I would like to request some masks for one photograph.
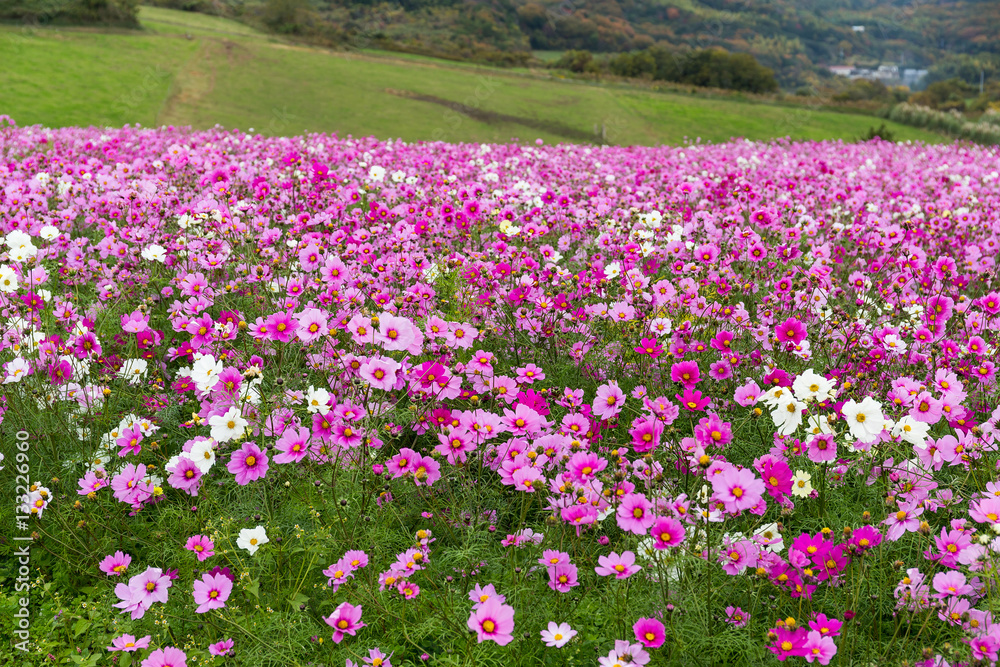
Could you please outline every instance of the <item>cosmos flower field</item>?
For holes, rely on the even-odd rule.
[[[19,127],[0,123],[0,358],[4,507],[2,554],[30,546],[29,565],[0,567],[5,664],[170,667],[205,665],[707,665],[828,664],[993,665],[999,653],[1000,423],[996,350],[1000,325],[1000,162],[996,148],[865,143],[751,143],[645,148],[583,146],[418,144],[320,135],[275,139],[231,131]]]

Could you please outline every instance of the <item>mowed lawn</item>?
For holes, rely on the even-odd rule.
[[[868,116],[647,91],[618,85],[599,85],[550,77],[544,72],[529,74],[430,59],[372,52],[344,53],[287,44],[228,20],[177,11],[142,8],[143,31],[106,32],[70,29],[26,29],[0,25],[0,114],[10,115],[19,125],[170,125],[206,128],[217,124],[269,134],[324,132],[409,140],[495,141],[544,139],[549,142],[599,140],[620,144],[677,144],[686,139],[718,142],[733,138],[854,139],[882,120]],[[940,135],[886,122],[899,140],[944,141]],[[472,109],[468,114],[456,111],[455,103]]]

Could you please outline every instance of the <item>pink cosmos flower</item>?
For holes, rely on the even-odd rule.
[[[142,449],[141,443],[144,437],[140,428],[136,425],[125,429],[115,443],[121,448],[117,454],[121,457],[131,454],[138,455]]]
[[[597,509],[589,504],[582,505],[574,505],[570,507],[565,507],[560,510],[560,515],[563,520],[576,528],[577,537],[580,535],[582,527],[596,522],[598,513]]]
[[[195,603],[199,605],[196,609],[196,613],[205,613],[213,609],[223,608],[232,590],[233,585],[229,578],[221,574],[215,575],[205,574],[200,581],[195,581],[193,585],[193,595]]]
[[[634,348],[634,351],[640,354],[649,356],[650,358],[655,359],[663,353],[664,349],[657,339],[652,337],[649,337],[640,339],[640,344]]]
[[[111,486],[114,492],[114,497],[121,502],[130,504],[135,508],[141,507],[143,503],[150,499],[153,493],[152,484],[142,482],[146,473],[146,465],[126,464],[111,481]]]
[[[810,663],[817,661],[822,665],[828,665],[833,657],[837,652],[837,648],[833,639],[831,636],[825,636],[814,630],[807,633],[807,640],[803,646],[804,656],[807,662]]]
[[[107,647],[107,650],[112,652],[116,651],[133,652],[144,648],[148,648],[151,639],[151,635],[147,635],[139,639],[130,634],[124,634],[117,637],[112,640],[112,646]]]
[[[816,631],[822,636],[834,637],[839,636],[842,625],[841,621],[835,619],[829,618],[824,614],[821,613],[808,623],[811,630]]]
[[[888,526],[886,533],[886,539],[890,541],[896,541],[907,532],[915,532],[919,527],[920,521],[919,516],[923,513],[924,509],[916,504],[903,501],[898,504],[898,510],[889,514],[888,516],[882,523]]]
[[[268,469],[268,458],[266,454],[266,449],[260,449],[253,441],[246,441],[240,449],[233,452],[226,468],[235,475],[237,484],[242,486],[265,476]]]
[[[643,568],[635,564],[635,553],[631,551],[625,551],[619,556],[617,552],[612,552],[607,556],[600,556],[598,559],[599,566],[595,568],[595,572],[601,576],[609,576],[613,575],[618,579],[626,579]]]
[[[307,344],[315,341],[329,333],[329,328],[327,319],[323,312],[317,309],[310,308],[303,311],[295,316],[298,323],[296,334],[300,341]]]
[[[637,641],[647,648],[659,648],[665,641],[665,627],[659,620],[652,618],[639,618],[633,626],[633,631]]]
[[[297,463],[301,461],[308,455],[311,437],[309,429],[302,427],[287,426],[275,444],[275,448],[278,452],[273,459],[275,464]]]
[[[469,599],[474,603],[472,609],[475,610],[492,599],[496,599],[500,603],[504,603],[506,599],[505,596],[498,594],[493,584],[490,584],[485,587],[478,584],[469,592]]]
[[[941,600],[948,597],[966,596],[974,594],[976,590],[972,585],[967,583],[965,575],[957,571],[949,571],[936,573],[931,584]]]
[[[616,382],[613,382],[599,386],[593,404],[593,411],[596,416],[603,420],[612,418],[621,412],[624,406],[626,399],[625,395]]]
[[[764,482],[759,479],[750,470],[731,467],[721,473],[712,477],[711,482],[716,498],[725,504],[726,511],[730,513],[751,509],[757,505],[766,489]]]
[[[783,661],[789,657],[804,657],[807,652],[805,645],[808,640],[807,632],[802,627],[798,627],[793,630],[785,628],[775,628],[770,631],[776,636],[773,644],[767,648],[773,652],[779,661]]]
[[[837,445],[833,435],[827,434],[821,434],[813,437],[808,441],[807,450],[807,454],[810,460],[817,463],[828,462],[836,460],[837,456]]]
[[[414,463],[413,474],[414,482],[416,486],[426,485],[428,487],[441,478],[440,469],[440,464],[436,460],[429,456],[424,456]]]
[[[214,544],[212,540],[206,536],[202,535],[196,535],[189,537],[184,548],[195,553],[199,562],[201,562],[214,555]]]
[[[420,454],[409,448],[404,447],[400,449],[399,453],[389,459],[385,465],[385,470],[394,478],[398,478],[413,471],[416,465],[422,458]]]
[[[564,563],[548,568],[549,580],[548,584],[551,589],[563,593],[567,593],[570,589],[579,585],[577,566],[571,563]]]
[[[658,419],[648,418],[637,418],[633,423],[633,428],[628,432],[632,438],[632,449],[637,453],[642,454],[654,450],[659,446],[664,428],[663,422]]]
[[[607,467],[607,460],[602,458],[595,453],[587,451],[580,451],[572,455],[566,465],[566,475],[573,481],[580,484],[589,484],[602,471]]]
[[[186,660],[187,656],[185,652],[177,648],[168,646],[161,649],[158,649],[149,654],[141,663],[141,667],[187,667]]]
[[[544,380],[546,376],[542,368],[538,367],[534,363],[529,363],[527,366],[516,369],[517,373],[516,379],[519,384],[531,384],[538,381]]]
[[[166,467],[167,472],[171,473],[167,480],[168,484],[172,487],[188,494],[193,497],[197,496],[200,485],[203,472],[195,462],[187,456],[178,456],[175,463]]]
[[[726,609],[726,621],[730,623],[735,627],[745,627],[750,619],[750,614],[744,611],[739,607],[728,606]]]
[[[210,645],[208,649],[210,654],[214,656],[226,656],[233,650],[234,644],[234,639],[229,638]]]
[[[638,535],[644,535],[655,520],[652,503],[643,494],[634,493],[626,495],[617,509],[617,523],[622,530],[634,533]]]
[[[487,641],[493,641],[501,646],[505,646],[513,640],[512,632],[514,628],[514,608],[504,604],[493,598],[474,610],[467,621],[467,627],[477,634],[478,644]]]
[[[407,350],[417,339],[418,330],[408,318],[395,316],[383,312],[379,317],[379,327],[374,340],[388,351],[400,351]]]
[[[132,560],[131,556],[120,551],[116,551],[115,554],[106,556],[99,565],[101,571],[106,573],[108,577],[120,576],[124,574]]]
[[[78,491],[78,495],[88,495],[101,489],[109,485],[109,481],[105,478],[98,478],[95,470],[85,473],[84,477],[79,479],[78,483],[80,487]]]
[[[156,602],[167,603],[168,590],[172,585],[172,577],[165,573],[159,568],[150,567],[144,572],[132,578],[128,583],[129,590],[133,592],[133,597],[140,599],[147,610],[151,604]]]
[[[385,391],[390,391],[395,387],[397,380],[397,371],[401,368],[401,364],[389,357],[374,357],[360,366],[359,371],[359,376],[373,388]]]
[[[355,636],[358,629],[365,627],[365,623],[361,622],[362,610],[362,606],[355,606],[343,601],[330,616],[323,619],[326,623],[334,629],[332,639],[335,643],[339,643],[343,640],[345,635]]]
[[[440,443],[434,447],[435,451],[444,456],[451,465],[456,465],[459,463],[464,463],[468,459],[468,454],[476,449],[476,445],[473,434],[466,429],[462,428],[457,428],[448,433],[439,433],[437,437]]]

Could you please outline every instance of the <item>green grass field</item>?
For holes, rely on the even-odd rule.
[[[738,137],[761,139],[789,136],[795,139],[856,138],[881,119],[851,114],[650,91],[618,85],[565,80],[544,72],[509,71],[419,57],[377,52],[344,53],[287,44],[229,20],[144,6],[141,15],[144,31],[101,31],[78,29],[27,29],[0,25],[0,111],[22,125],[169,125],[205,128],[218,124],[272,135],[317,131],[409,140],[494,141],[543,139],[549,142],[596,140],[595,129],[611,144],[680,144],[685,138],[716,142]],[[887,122],[887,126],[902,140],[944,141],[940,135]],[[463,114],[458,104],[472,109]]]

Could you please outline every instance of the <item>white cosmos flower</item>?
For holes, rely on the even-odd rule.
[[[153,244],[144,248],[141,253],[141,256],[148,261],[157,261],[161,263],[165,263],[166,251],[161,245]]]
[[[5,364],[5,376],[3,380],[3,384],[8,384],[18,382],[25,377],[30,369],[30,364],[24,359],[20,357],[16,357],[15,359]]]
[[[811,483],[811,475],[803,471],[796,471],[792,479],[792,495],[798,497],[808,497],[813,490]]]
[[[833,390],[836,385],[835,381],[826,378],[816,373],[811,369],[807,369],[796,378],[792,384],[792,390],[797,398],[801,401],[808,402],[813,400],[818,401],[822,401],[833,398]]]
[[[185,453],[195,464],[199,468],[203,474],[208,472],[212,467],[216,461],[215,450],[215,443],[212,439],[198,440],[191,448],[190,452]]]
[[[779,434],[787,436],[793,434],[799,427],[802,423],[803,412],[806,408],[806,403],[797,400],[789,393],[786,398],[779,403],[772,411],[772,418]]]
[[[16,274],[10,266],[3,265],[5,266],[0,266],[0,292],[9,293],[16,291],[18,286],[18,279]]]
[[[212,416],[209,420],[209,424],[211,427],[211,437],[219,443],[223,443],[240,437],[245,433],[245,429],[248,423],[242,416],[238,407],[233,406],[223,415]]]
[[[568,623],[564,623],[558,624],[554,622],[549,622],[547,629],[540,632],[542,641],[549,647],[560,648],[570,641],[577,633]]]
[[[204,355],[196,361],[191,371],[191,377],[200,391],[205,392],[213,388],[219,380],[219,376],[223,370],[223,365],[221,361],[216,361],[212,355]]]
[[[905,415],[893,425],[891,432],[894,437],[900,437],[905,441],[913,445],[922,449],[927,449],[926,438],[930,428],[930,424],[919,421],[909,415]]]
[[[248,551],[252,555],[258,550],[260,546],[269,542],[264,526],[259,525],[252,529],[245,528],[241,530],[237,542],[237,546]]]
[[[809,434],[809,442],[815,437],[824,434],[834,435],[835,432],[829,423],[828,418],[824,415],[811,415],[807,421],[807,430]]]
[[[849,427],[852,436],[864,443],[873,443],[884,428],[886,421],[883,415],[881,405],[873,398],[868,396],[859,404],[852,399],[843,405],[841,411]]]
[[[127,359],[120,369],[118,376],[128,381],[131,384],[135,384],[140,380],[144,378],[146,374],[148,366],[148,362],[143,359],[136,359]]]
[[[330,398],[329,392],[322,388],[317,389],[310,385],[306,394],[307,409],[311,414],[319,413],[325,415],[330,409],[328,402]]]
[[[755,534],[755,537],[760,538],[765,548],[774,553],[779,553],[783,550],[784,546],[783,538],[778,529],[777,523],[771,523],[763,525]]]
[[[795,400],[789,387],[775,386],[767,390],[758,400],[762,402],[770,408],[773,409],[790,399]]]

